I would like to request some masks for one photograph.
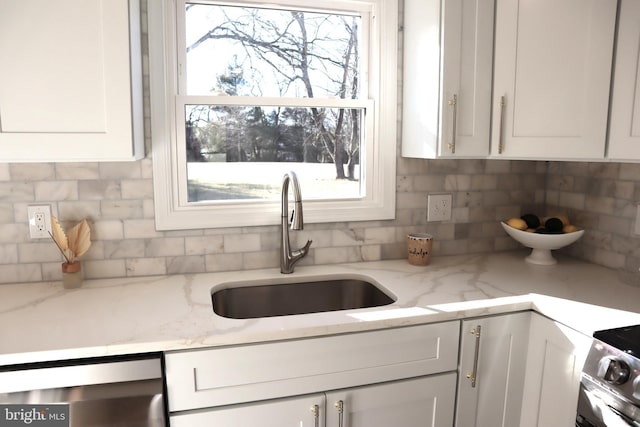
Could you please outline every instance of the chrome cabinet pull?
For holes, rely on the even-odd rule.
[[[479,354],[480,341],[481,333],[481,326],[479,325],[470,331],[471,335],[475,335],[475,350],[474,355],[473,370],[471,374],[467,374],[467,378],[471,380],[471,387],[474,388],[476,387],[477,373]]]
[[[503,133],[504,119],[504,115],[506,104],[505,96],[501,96],[500,103],[500,117],[499,130],[498,153],[502,154],[504,150],[504,138]]]
[[[451,142],[447,145],[452,154],[455,154],[456,145],[457,121],[457,95],[453,93],[453,98],[448,101],[448,105],[452,107],[452,127]]]
[[[314,405],[311,407],[311,411],[314,416],[314,425],[315,427],[319,427],[319,407],[318,405]]]
[[[343,400],[340,400],[334,404],[337,409],[338,411],[338,427],[343,427],[344,417],[344,404]]]

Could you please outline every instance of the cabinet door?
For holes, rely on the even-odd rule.
[[[402,155],[406,157],[426,158],[447,157],[485,157],[489,154],[493,33],[494,0],[448,0],[444,3],[437,0],[406,0],[404,18],[403,136]]]
[[[461,427],[508,426],[515,426],[519,424],[525,373],[529,328],[531,312],[521,313],[464,321],[462,331],[460,366],[460,374],[458,382],[458,404],[456,412],[456,425]]]
[[[54,1],[32,0],[0,0],[0,55],[2,62],[0,69],[0,161],[74,161],[97,160],[130,160],[143,153],[141,64],[138,1],[116,0],[60,0]]]
[[[444,374],[408,380],[398,381],[331,392],[326,393],[327,399],[326,427],[387,427],[391,426],[414,427],[441,427],[453,425],[453,417],[455,401],[455,391],[456,373]]]
[[[622,0],[620,4],[620,10],[618,28],[618,36],[614,69],[613,88],[611,104],[608,157],[613,160],[640,160],[640,24],[640,3],[636,0]]]
[[[494,86],[491,153],[493,157],[531,159],[604,159],[611,71],[617,4],[617,0],[496,0],[496,34],[494,58]]]
[[[591,337],[586,336],[572,329],[539,315],[533,314],[532,318],[529,343],[529,350],[523,399],[523,406],[520,427],[560,427],[573,426],[575,422],[581,372],[592,341]]]
[[[439,154],[443,157],[486,157],[489,153],[491,101],[492,95],[491,87],[493,55],[494,0],[447,0],[443,5],[443,52],[442,83],[443,87],[442,120],[442,134],[440,138]]]
[[[324,418],[325,398],[323,394],[312,395],[239,405],[234,405],[214,408],[199,412],[175,414],[170,417],[170,427],[238,427],[242,426],[261,427],[318,427],[324,425]]]
[[[404,5],[403,76],[402,139],[402,156],[417,158],[437,158],[440,129],[439,113],[440,103],[440,0],[405,0]]]

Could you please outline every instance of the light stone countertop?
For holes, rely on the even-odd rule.
[[[589,335],[596,330],[640,323],[640,287],[627,286],[619,280],[616,271],[562,256],[556,266],[534,266],[523,262],[526,252],[517,251],[497,254],[435,257],[428,267],[415,267],[402,260],[319,266],[298,266],[292,275],[281,275],[277,268],[251,271],[96,280],[86,281],[80,289],[65,290],[59,282],[0,285],[0,365],[148,352],[179,350],[297,338],[396,327],[532,309]],[[214,314],[211,305],[211,288],[227,282],[266,280],[289,280],[337,274],[364,275],[374,280],[398,298],[394,304],[375,308],[247,320],[225,319]]]

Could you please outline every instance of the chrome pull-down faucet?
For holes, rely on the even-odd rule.
[[[280,263],[281,273],[288,274],[293,272],[295,263],[307,255],[312,242],[310,239],[302,248],[295,250],[291,250],[289,237],[288,200],[289,183],[291,182],[294,200],[294,207],[291,217],[291,230],[303,230],[303,212],[300,186],[296,174],[292,171],[285,173],[283,178],[281,200],[281,240]]]

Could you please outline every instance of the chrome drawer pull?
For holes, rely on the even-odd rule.
[[[311,407],[311,411],[314,416],[314,425],[315,427],[319,427],[319,405],[314,405]]]
[[[447,145],[453,155],[455,153],[456,146],[457,120],[457,95],[453,93],[453,98],[448,101],[448,105],[452,107],[452,129],[451,142]]]
[[[471,387],[474,388],[476,387],[477,373],[479,354],[480,341],[481,333],[481,326],[479,325],[475,328],[470,331],[471,334],[475,335],[475,350],[474,355],[473,370],[471,374],[467,374],[467,378],[471,380]]]
[[[341,399],[339,401],[335,403],[335,407],[337,408],[338,412],[338,427],[343,427],[344,417],[344,403]]]
[[[500,103],[500,117],[499,130],[498,153],[502,154],[504,150],[504,138],[503,133],[504,133],[503,129],[504,123],[504,115],[506,104],[505,96],[501,96]]]

